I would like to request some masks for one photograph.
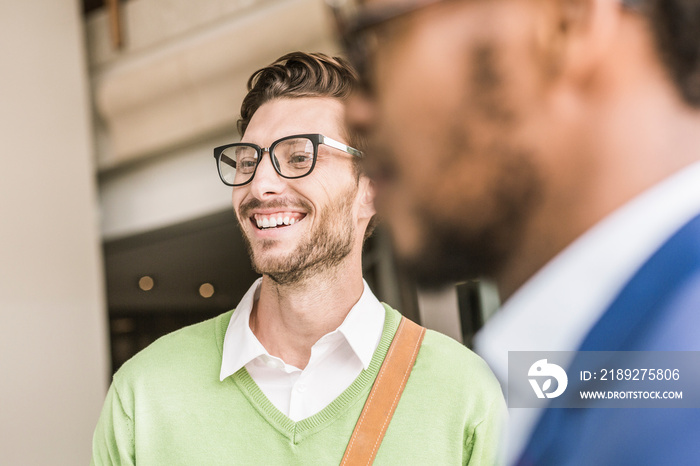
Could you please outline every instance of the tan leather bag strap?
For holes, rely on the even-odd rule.
[[[420,347],[426,329],[403,317],[401,321],[360,416],[341,462],[340,466],[364,466],[372,464],[410,374]]]

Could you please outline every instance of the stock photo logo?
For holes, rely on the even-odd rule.
[[[528,372],[529,381],[537,397],[541,399],[548,398],[555,398],[563,394],[568,384],[568,378],[566,373],[562,367],[556,364],[548,363],[546,359],[541,359],[532,364]],[[556,380],[556,386],[552,392],[552,380]]]

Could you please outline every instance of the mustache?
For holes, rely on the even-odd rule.
[[[251,211],[256,209],[275,208],[300,208],[308,212],[312,211],[312,206],[308,201],[301,199],[289,199],[291,198],[276,199],[268,201],[262,201],[256,198],[253,198],[240,205],[240,217],[245,218],[251,216]]]

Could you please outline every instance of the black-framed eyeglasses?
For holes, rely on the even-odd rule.
[[[379,43],[379,39],[376,34],[377,28],[385,23],[423,9],[429,6],[454,0],[417,0],[374,5],[360,5],[358,0],[326,0],[327,4],[332,11],[338,35],[348,59],[358,73],[363,84],[367,87],[370,83],[371,62],[374,51]],[[640,11],[646,0],[618,0],[624,9]]]
[[[269,153],[272,164],[275,170],[282,178],[295,179],[309,175],[313,170],[316,164],[318,153],[318,147],[322,144],[347,153],[356,157],[363,157],[362,152],[354,148],[321,134],[302,134],[283,137],[273,142],[267,149],[251,143],[236,143],[219,146],[214,149],[214,156],[217,162],[218,173],[223,183],[229,186],[243,186],[252,180],[265,152]]]

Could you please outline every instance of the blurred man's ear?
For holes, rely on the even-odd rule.
[[[536,36],[538,49],[543,59],[544,69],[553,77],[571,79],[577,82],[586,82],[597,66],[611,48],[612,41],[619,39],[618,34],[623,11],[620,2],[615,0],[546,0],[547,8],[540,8],[543,17],[538,18]]]
[[[366,176],[362,175],[359,181],[358,191],[360,204],[358,216],[361,219],[369,219],[377,213],[374,205],[375,193],[375,187],[371,179]]]

